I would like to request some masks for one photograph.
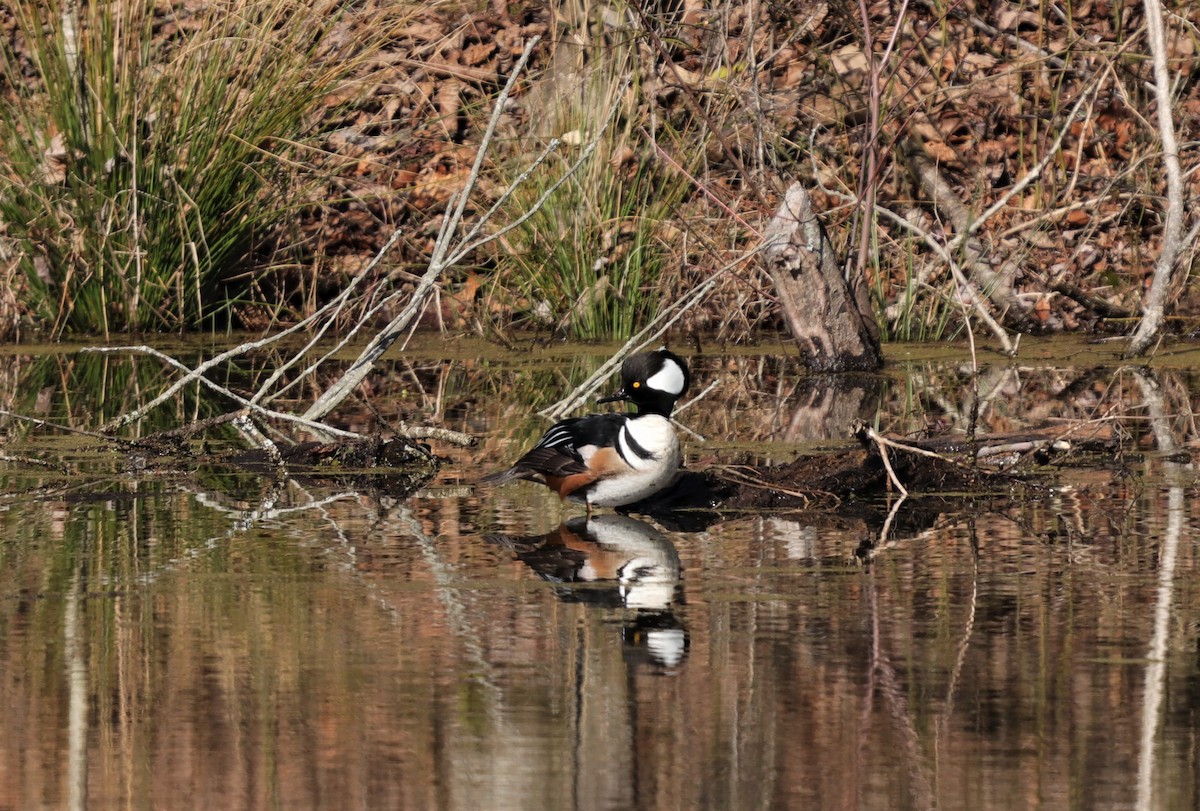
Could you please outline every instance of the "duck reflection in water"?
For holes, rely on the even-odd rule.
[[[686,657],[689,641],[687,632],[674,613],[675,604],[682,604],[682,571],[679,555],[673,544],[657,529],[639,520],[624,515],[606,514],[574,518],[545,535],[522,537],[489,535],[487,539],[511,549],[515,556],[545,580],[560,585],[554,590],[561,600],[632,612],[622,629],[627,655],[666,668],[676,668]]]

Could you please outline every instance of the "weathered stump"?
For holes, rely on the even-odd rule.
[[[764,262],[778,295],[784,319],[792,335],[799,344],[804,362],[811,370],[823,371],[875,370],[883,364],[877,327],[869,302],[865,280],[859,279],[851,284],[844,278],[832,248],[812,207],[809,195],[798,182],[789,188],[779,209],[766,229],[763,248]]]

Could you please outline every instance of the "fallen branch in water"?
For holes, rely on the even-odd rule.
[[[301,416],[271,408],[267,405],[304,380],[348,345],[387,307],[397,302],[404,293],[395,291],[383,296],[377,288],[363,301],[361,290],[405,233],[398,227],[368,264],[354,276],[334,299],[297,323],[277,333],[236,346],[192,367],[149,345],[89,348],[87,352],[148,354],[183,374],[148,402],[112,420],[103,429],[107,434],[144,419],[152,410],[173,399],[186,386],[195,381],[234,403],[240,410],[226,421],[236,421],[243,411],[246,416],[268,421],[284,422],[322,438],[363,439],[363,434],[329,426],[322,420],[362,382],[380,356],[416,321],[447,268],[459,264],[476,250],[524,222],[593,154],[603,130],[616,114],[615,102],[605,123],[577,158],[523,215],[495,232],[483,233],[499,209],[543,161],[558,149],[560,142],[555,138],[486,212],[456,239],[507,99],[529,59],[539,38],[531,38],[495,104],[494,112],[482,140],[465,187],[452,197],[428,266],[401,312],[375,337],[336,382],[324,391]],[[252,396],[243,396],[208,377],[212,371],[224,368],[229,361],[263,349],[301,331],[309,332],[306,343],[290,357],[280,362]],[[444,429],[403,426],[395,432],[406,439],[436,439],[464,446],[474,443],[470,436]],[[330,347],[322,341],[355,303],[362,309],[356,322]],[[262,448],[270,444],[266,437],[254,438],[244,430],[251,445]],[[320,346],[326,349],[316,359],[308,359]],[[293,372],[292,379],[281,384],[288,372]],[[185,433],[197,427],[183,427]]]

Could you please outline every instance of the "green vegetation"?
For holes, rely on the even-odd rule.
[[[538,167],[513,196],[507,213],[512,221],[531,209],[540,196],[559,179],[581,146],[600,136],[593,156],[508,237],[496,281],[504,290],[518,296],[518,309],[536,324],[576,338],[591,340],[627,336],[656,315],[659,302],[677,279],[668,269],[679,252],[675,222],[688,180],[657,153],[644,128],[649,126],[638,84],[639,65],[635,46],[600,43],[586,49],[586,68],[557,62],[531,95],[544,95],[548,105],[542,116],[531,115],[532,139],[543,142],[557,136],[567,145]],[[524,152],[503,163],[504,183],[512,183],[528,167],[530,156]],[[698,153],[694,146],[673,152]]]
[[[233,0],[205,5],[194,15],[180,7],[165,17],[152,0],[125,3],[19,3],[14,10],[25,48],[19,54],[6,43],[0,68],[0,138],[0,213],[27,283],[26,305],[36,320],[53,326],[53,332],[167,329],[220,325],[251,284],[255,239],[288,214],[288,156],[317,102],[354,64],[325,45],[339,19],[333,4],[269,0]]]

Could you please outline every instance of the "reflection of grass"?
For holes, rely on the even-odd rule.
[[[615,107],[618,115],[603,135],[592,158],[548,199],[540,209],[507,237],[511,255],[500,256],[499,283],[519,296],[529,319],[580,339],[625,337],[657,312],[668,266],[674,254],[670,222],[685,191],[685,179],[661,161],[638,129],[646,126],[635,89],[628,81],[639,69],[634,48],[602,45],[587,49],[591,62],[581,75],[561,63],[546,83],[548,120],[538,120],[536,134],[560,137],[572,144],[591,140]],[[523,213],[552,185],[572,158],[568,155],[540,166],[512,199],[511,220]],[[514,176],[526,166],[528,158],[522,155],[511,163]]]
[[[163,34],[159,4],[145,0],[79,3],[48,14],[44,3],[22,2],[14,7],[17,26],[28,46],[31,66],[6,48],[0,55],[0,82],[10,89],[0,99],[0,215],[17,244],[34,314],[56,328],[98,332],[197,325],[222,316],[249,289],[250,279],[233,275],[251,256],[255,234],[280,221],[286,213],[284,152],[304,128],[304,118],[354,62],[324,51],[326,36],[340,20],[339,3],[284,0],[234,0],[206,5],[195,16],[180,9],[174,36]]]
[[[489,465],[511,460],[514,453],[527,449],[552,425],[552,421],[537,415],[538,410],[558,400],[588,378],[610,355],[604,348],[596,352],[565,357],[556,355],[529,359],[516,364],[508,361],[457,366],[454,374],[446,382],[442,395],[449,403],[461,398],[469,400],[469,414],[456,414],[448,423],[477,436],[481,440],[480,455],[489,459]],[[597,405],[593,400],[573,411],[570,417],[595,412],[626,410],[623,404]],[[613,393],[620,385],[615,376],[600,390],[601,394]]]
[[[50,420],[91,430],[153,398],[177,379],[173,373],[165,373],[161,362],[139,356],[116,356],[104,354],[80,353],[72,355],[51,355],[35,358],[25,365],[12,399],[4,408],[15,413],[41,416]],[[152,411],[140,424],[141,434],[174,428],[192,421],[216,415],[228,410],[229,403],[223,402],[208,389],[194,382],[184,387],[172,402]],[[198,360],[184,357],[184,362],[195,365]],[[209,436],[221,436],[219,430]]]

